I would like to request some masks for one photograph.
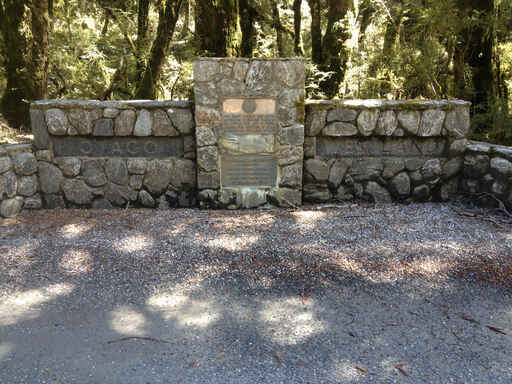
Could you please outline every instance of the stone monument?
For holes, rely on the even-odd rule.
[[[305,69],[301,60],[288,59],[201,58],[194,61],[196,134],[199,200],[202,206],[237,208],[252,208],[268,204],[283,206],[300,206],[302,199],[302,175],[304,132],[304,91]]]

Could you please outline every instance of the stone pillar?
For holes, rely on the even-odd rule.
[[[302,60],[286,59],[201,58],[194,61],[196,134],[199,198],[201,206],[236,208],[252,208],[268,204],[283,206],[296,206],[302,203],[302,179],[304,132],[304,92],[305,68]]]

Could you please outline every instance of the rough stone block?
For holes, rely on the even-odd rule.
[[[317,136],[322,130],[326,126],[326,122],[327,110],[312,110],[307,114],[306,119],[305,128],[305,132],[307,136]]]
[[[469,134],[470,126],[470,115],[469,108],[455,108],[447,113],[445,123],[445,128],[449,136],[460,139],[465,138]]]
[[[24,209],[31,209],[29,210],[41,209],[43,204],[42,205],[42,200],[40,195],[39,194],[35,194],[35,195],[25,198],[23,206]]]
[[[418,135],[423,137],[440,136],[441,134],[446,114],[443,110],[431,109],[423,112],[420,124]]]
[[[216,172],[204,172],[199,170],[197,176],[198,188],[203,189],[217,189],[219,188],[220,182],[219,173],[215,171]]]
[[[410,195],[411,191],[411,180],[406,172],[402,172],[397,175],[391,179],[390,184],[391,189],[394,193],[400,197],[406,197]]]
[[[378,183],[371,181],[367,184],[365,191],[365,193],[371,197],[375,203],[391,203],[392,199],[390,194],[385,188],[381,186]]]
[[[171,120],[174,127],[183,135],[189,135],[193,133],[194,128],[195,124],[194,123],[194,119],[192,113],[189,109],[181,109],[175,108],[173,109],[168,109],[167,113]]]
[[[4,217],[14,217],[18,215],[21,211],[23,206],[23,198],[19,197],[16,197],[11,199],[3,200],[0,205],[0,215]]]
[[[281,168],[281,174],[279,186],[283,187],[300,187],[302,184],[302,164],[291,164],[293,165],[286,166]]]
[[[281,145],[290,145],[295,146],[304,144],[304,126],[300,124],[296,124],[290,127],[283,127],[281,133],[280,141]]]
[[[368,136],[372,135],[377,125],[379,117],[379,110],[363,110],[359,115],[357,120],[359,132],[364,136]]]
[[[209,146],[207,147],[202,147],[197,149],[197,159],[199,168],[205,172],[209,172],[214,171],[218,169],[218,149],[214,146]]]
[[[357,116],[357,110],[344,108],[335,108],[327,112],[327,122],[339,121],[340,122],[352,122],[356,120]]]
[[[329,177],[329,167],[327,163],[322,161],[318,159],[309,159],[305,161],[304,166],[307,175],[311,175],[313,178],[313,182],[315,181],[321,183],[323,183],[327,181]]]
[[[62,189],[64,193],[66,200],[72,203],[80,205],[85,205],[91,203],[94,196],[83,180],[77,179],[65,179],[62,183]]]
[[[421,112],[417,111],[400,111],[397,117],[400,124],[404,130],[413,135],[417,135],[419,130],[421,117]]]
[[[12,198],[16,195],[17,189],[18,179],[14,172],[8,171],[0,176],[0,199],[8,198]]]
[[[4,173],[12,169],[12,162],[10,157],[6,156],[2,157],[0,157],[0,174]]]
[[[66,177],[75,177],[80,174],[81,165],[81,161],[79,158],[71,157],[61,157],[56,159],[56,163],[62,172]]]
[[[36,174],[31,176],[25,176],[19,177],[17,185],[17,194],[22,196],[29,197],[33,195],[37,192],[38,186],[38,182]]]
[[[134,132],[134,136],[150,136],[152,133],[152,119],[151,112],[144,109],[139,111],[135,125]]]
[[[93,187],[99,187],[105,185],[107,182],[107,180],[103,167],[101,160],[84,160],[82,164],[82,174],[86,183]]]
[[[199,147],[216,145],[215,144],[217,143],[217,139],[215,134],[212,128],[208,126],[198,126],[196,129],[196,136],[197,144]]]
[[[19,175],[28,176],[33,174],[37,172],[38,167],[37,158],[31,153],[26,152],[15,155],[12,159],[15,172]]]
[[[46,162],[39,162],[38,166],[39,170],[38,174],[40,187],[42,192],[46,194],[57,194],[60,190],[60,185],[63,178],[63,174],[61,170],[54,165]]]
[[[46,121],[49,133],[53,135],[66,135],[68,130],[69,124],[65,113],[59,109],[53,108],[46,111]]]
[[[116,158],[111,158],[106,160],[105,167],[105,172],[107,177],[109,181],[121,185],[127,185],[129,180],[128,175],[128,171],[126,163],[124,160]]]
[[[31,109],[30,114],[32,132],[34,136],[34,146],[40,150],[49,149],[49,137],[47,125],[45,119],[45,115],[43,111],[39,110]]]
[[[169,117],[165,111],[158,109],[152,112],[152,134],[155,136],[179,136],[180,134],[174,127]]]
[[[96,136],[114,136],[114,121],[111,119],[98,119],[94,124],[93,135]]]
[[[354,124],[342,122],[332,122],[327,125],[322,131],[322,135],[327,136],[354,136],[358,134],[358,128]]]
[[[127,168],[129,173],[131,174],[135,174],[142,175],[145,173],[147,164],[146,159],[142,159],[136,158],[138,159],[128,159],[127,162]]]
[[[115,136],[128,136],[132,135],[136,118],[136,113],[132,110],[122,110],[115,120]]]
[[[382,136],[393,136],[395,131],[398,126],[398,120],[394,111],[388,110],[390,111],[383,111],[380,115],[375,133]]]

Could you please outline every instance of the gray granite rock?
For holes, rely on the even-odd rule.
[[[193,66],[194,64],[194,80],[198,82],[202,82],[209,81],[213,80],[220,71],[220,66],[218,62],[209,60],[195,60]]]
[[[16,197],[11,199],[3,200],[0,205],[0,215],[4,217],[14,217],[18,215],[21,211],[23,207],[23,198],[19,197]]]
[[[79,175],[81,167],[81,159],[74,157],[61,157],[57,158],[55,162],[66,177],[74,177]]]
[[[113,205],[106,199],[102,197],[101,197],[94,200],[91,205],[92,209],[112,209],[113,207]]]
[[[312,158],[316,156],[316,137],[306,137],[305,136],[303,148],[304,146],[304,157],[307,158]]]
[[[93,135],[96,136],[102,136],[109,137],[114,136],[114,121],[111,119],[100,119],[94,122]]]
[[[354,124],[343,122],[333,122],[328,124],[322,131],[322,135],[327,136],[354,136],[358,134],[358,128]]]
[[[390,194],[385,188],[381,186],[377,183],[372,181],[369,181],[365,189],[365,193],[371,197],[375,203],[391,203],[392,199]]]
[[[136,112],[132,110],[122,110],[115,120],[115,136],[128,136],[132,135],[134,129],[134,125],[136,120]]]
[[[447,179],[451,178],[455,176],[462,170],[463,164],[464,163],[463,158],[459,157],[450,160],[446,162],[443,166],[443,170],[442,175],[443,179]]]
[[[39,161],[53,162],[54,158],[53,153],[53,151],[47,150],[40,150],[35,152],[36,159]]]
[[[316,203],[321,203],[329,201],[331,199],[331,195],[329,189],[324,185],[305,184],[303,190],[303,196],[305,201]]]
[[[350,170],[350,174],[353,179],[357,182],[365,181],[370,180],[377,180],[380,176],[383,170],[383,161],[379,158],[362,158],[354,162],[353,166]]]
[[[84,160],[82,164],[82,174],[86,183],[93,187],[99,187],[104,185],[108,182],[103,168],[101,160]]]
[[[449,150],[449,154],[452,156],[458,156],[464,153],[469,143],[470,142],[466,139],[462,139],[458,140],[454,140],[450,145]]]
[[[195,117],[197,125],[213,125],[221,123],[221,115],[219,111],[215,108],[208,107],[199,105],[196,105],[195,112]],[[171,119],[172,121],[172,116]]]
[[[127,162],[127,168],[129,173],[132,174],[142,175],[145,173],[146,169],[147,163],[146,159],[136,158],[134,159],[128,159]]]
[[[83,180],[79,179],[65,179],[62,183],[62,189],[64,193],[66,200],[72,203],[80,205],[85,205],[91,203],[94,196],[88,187]]]
[[[171,181],[173,169],[173,164],[171,161],[161,160],[152,160],[147,163],[147,168],[144,179],[144,185],[149,192],[153,194],[162,194],[168,187]]]
[[[243,82],[233,79],[228,78],[224,78],[217,83],[216,88],[217,92],[225,97],[236,97],[242,94],[245,88],[245,84]]]
[[[305,172],[313,177],[313,181],[317,182],[322,183],[327,181],[329,177],[329,168],[328,164],[320,160],[316,159],[309,159],[305,161],[304,166]]]
[[[421,112],[417,111],[399,111],[397,118],[400,124],[404,130],[413,135],[417,135],[419,130],[420,123],[421,117]]]
[[[386,136],[393,136],[395,131],[398,127],[398,122],[397,117],[394,111],[388,110],[389,111],[384,111],[380,113],[380,115],[375,132],[377,135]]]
[[[23,206],[24,209],[34,210],[39,209],[41,209],[43,205],[41,196],[39,194],[35,194],[35,195],[25,198]]]
[[[109,158],[105,163],[105,173],[109,181],[121,185],[127,185],[129,180],[128,175],[128,171],[126,163],[123,159],[115,158]]]
[[[179,132],[175,129],[169,117],[165,111],[157,109],[152,112],[152,134],[155,136],[180,136]]]
[[[249,62],[237,61],[234,64],[233,68],[233,72],[232,74],[234,79],[241,81],[245,81],[246,77],[249,67]]]
[[[246,77],[245,82],[247,88],[251,95],[255,95],[268,94],[270,88],[272,84],[273,72],[273,67],[272,62],[263,60],[253,60],[250,64]]]
[[[302,183],[302,164],[291,164],[293,165],[286,166],[281,168],[281,174],[279,186],[283,187],[299,187]]]
[[[65,113],[59,109],[53,108],[46,111],[46,121],[49,133],[53,135],[66,135],[68,130],[69,124]]]
[[[173,159],[173,165],[171,171],[171,176],[170,183],[176,188],[180,190],[188,190],[195,189],[197,181],[196,180],[196,166],[194,161],[180,158]]]
[[[442,174],[442,169],[441,164],[439,159],[430,159],[425,162],[421,169],[422,177],[423,175],[424,180],[429,181],[433,180],[440,177]]]
[[[464,161],[464,173],[468,176],[477,178],[482,176],[487,173],[490,167],[490,161],[489,156],[481,154],[477,155],[469,155],[465,156]]]
[[[299,162],[302,162],[304,154],[303,153],[303,147],[299,145],[299,146],[282,145],[280,149],[279,156],[279,165],[283,166],[288,165]]]
[[[215,133],[214,133],[212,128],[208,126],[198,126],[196,129],[196,138],[198,147],[215,145],[217,143],[217,139]]]
[[[42,192],[46,194],[57,194],[60,190],[60,185],[63,178],[63,174],[61,170],[54,165],[46,162],[39,162],[39,169],[38,173],[39,179],[39,184]]]
[[[237,205],[242,208],[250,209],[252,208],[256,208],[267,203],[266,191],[260,189],[254,188],[241,188],[237,194]]]
[[[218,169],[218,152],[217,147],[213,146],[209,146],[205,147],[197,148],[197,157],[198,167],[205,172],[209,172],[214,171]]]
[[[44,112],[40,110],[30,109],[30,115],[32,132],[34,136],[34,146],[38,149],[43,150],[49,148],[49,135]]]
[[[219,174],[217,171],[211,172],[206,172],[199,170],[198,169],[197,178],[198,188],[205,189],[215,189],[219,188],[220,182]]]
[[[405,161],[401,158],[391,158],[387,159],[384,159],[383,162],[384,167],[382,175],[385,179],[388,179],[396,175],[400,172],[405,169]]]
[[[144,109],[139,111],[135,125],[134,132],[133,132],[135,136],[151,136],[152,132],[152,119],[151,112]]]
[[[219,93],[215,84],[211,82],[206,83],[196,83],[194,86],[195,97],[195,101],[199,104],[204,105],[216,105],[219,100]]]
[[[192,134],[195,126],[194,122],[194,118],[191,111],[189,109],[171,108],[172,109],[167,109],[167,113],[172,122],[173,126],[183,135],[188,135]],[[220,114],[219,117],[220,120]]]
[[[105,108],[103,111],[103,117],[110,119],[115,119],[120,113],[119,109],[115,108]]]
[[[133,202],[137,200],[138,196],[138,192],[132,189],[127,186],[123,186],[112,183],[108,183],[104,190],[104,196],[111,204],[115,206],[122,207],[126,206],[129,202]]]
[[[286,207],[296,207],[302,205],[302,192],[301,190],[286,188],[280,188],[278,194],[277,198],[279,206]]]
[[[411,191],[411,181],[407,173],[408,172],[402,172],[397,175],[391,179],[390,184],[391,190],[400,197],[406,197],[410,195]]]
[[[100,109],[95,109],[90,111],[83,109],[77,108],[73,108],[68,113],[68,117],[70,125],[74,132],[73,134],[84,135],[88,135],[92,133],[93,127],[94,122],[99,119],[103,116],[103,111]]]
[[[339,121],[340,122],[352,122],[356,120],[357,116],[357,110],[344,108],[335,108],[327,112],[327,122]]]
[[[283,127],[281,132],[280,141],[280,145],[293,145],[291,146],[303,145],[304,141],[304,126],[300,124],[296,124],[289,127]]]
[[[14,172],[8,171],[0,176],[0,199],[7,198],[11,198],[15,196],[17,191],[18,178]]]
[[[430,199],[430,188],[426,185],[421,185],[415,188],[414,188],[412,196],[415,201],[426,201]]]
[[[62,195],[58,194],[44,194],[43,196],[44,204],[45,208],[50,209],[55,209],[66,208],[66,204],[64,199]]]
[[[136,174],[135,175],[131,175],[129,181],[129,187],[135,190],[139,190],[142,188],[144,177],[144,175],[140,175]]]
[[[491,159],[490,165],[491,169],[495,175],[499,175],[503,176],[508,177],[512,176],[512,162],[509,161],[505,159],[498,157],[496,157]]]
[[[431,109],[423,112],[420,124],[418,135],[423,137],[440,136],[442,131],[444,120],[445,120],[446,112],[436,109]]]
[[[352,159],[336,159],[330,167],[328,181],[330,188],[337,189],[343,180],[346,174],[348,169],[352,166]]]
[[[32,175],[36,173],[38,168],[38,163],[33,153],[26,152],[20,153],[14,156],[13,156],[12,160],[14,168],[16,174],[21,175],[27,176]]]
[[[379,117],[379,110],[363,110],[359,115],[357,120],[359,132],[364,136],[371,136],[374,131],[377,125]]]
[[[327,110],[323,109],[321,110],[313,110],[307,113],[305,126],[305,134],[308,136],[317,136],[322,130],[325,127],[326,123]]]
[[[7,172],[7,171],[12,169],[12,163],[11,158],[7,156],[2,156],[4,157],[0,157],[0,174]]]
[[[33,195],[37,192],[38,186],[38,182],[36,174],[31,176],[23,176],[18,178],[17,187],[17,194],[22,196],[29,197]]]
[[[491,184],[491,192],[495,195],[499,195],[497,196],[503,195],[506,193],[507,189],[507,184],[506,184],[503,182],[499,181],[495,181],[495,182]]]
[[[142,206],[150,208],[154,208],[155,206],[155,201],[153,197],[147,191],[143,190],[140,190],[138,196],[138,200]]]
[[[449,136],[454,137],[460,139],[467,137],[470,129],[470,115],[469,108],[455,108],[447,113],[445,123],[445,128]]]

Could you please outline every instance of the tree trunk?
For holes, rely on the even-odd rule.
[[[310,8],[311,16],[311,28],[312,50],[312,59],[313,63],[318,64],[322,64],[322,43],[321,20],[321,5],[320,0],[308,0]]]
[[[7,80],[7,87],[0,103],[2,112],[11,125],[17,127],[22,125],[29,126],[29,102],[34,100],[47,98],[48,50],[49,5],[48,0],[31,1],[13,0],[2,0],[0,4],[0,31],[2,35],[4,63]],[[30,24],[30,36],[24,29],[25,22]]]
[[[138,0],[137,23],[137,35],[135,57],[136,61],[137,79],[139,82],[144,71],[146,64],[146,57],[148,46],[148,39],[147,32],[148,34],[149,16],[150,0]]]
[[[344,19],[347,13],[353,6],[353,0],[328,0],[328,17],[326,30],[322,44],[323,48],[322,55],[322,61],[321,70],[334,72],[328,79],[319,85],[327,97],[332,98],[338,93],[339,86],[343,80],[345,75],[348,56],[344,45],[349,36],[346,28],[339,25],[339,22]]]
[[[302,0],[294,0],[293,4],[294,20],[294,52],[296,56],[304,56],[304,52],[301,32],[302,14],[301,12]]]
[[[182,0],[166,0],[165,3],[161,2],[159,6],[159,18],[157,34],[152,46],[149,60],[143,74],[136,93],[136,97],[142,99],[156,99],[156,86],[161,74],[162,66],[166,57],[169,45],[171,39],[178,19],[178,15]]]
[[[240,25],[238,17],[239,9],[238,0],[196,0],[196,32],[199,39],[199,45],[201,53],[209,56],[228,57],[237,56],[240,50]]]
[[[242,36],[241,45],[241,57],[252,57],[254,49],[255,43],[255,29],[254,24],[257,14],[255,10],[251,5],[251,0],[239,0],[240,12],[240,23]]]
[[[461,41],[456,50],[458,55],[464,54],[464,62],[471,67],[472,73],[473,92],[472,99],[473,104],[472,108],[474,113],[487,113],[495,95],[495,85],[492,60],[493,54],[493,40],[492,26],[488,26],[487,23],[480,23],[462,30],[459,41]],[[494,0],[459,0],[459,8],[463,17],[469,16],[476,11],[480,12],[480,17],[484,20],[492,20],[492,16],[494,11]],[[460,74],[456,80],[458,88],[459,93],[462,89]]]
[[[284,45],[282,29],[283,29],[281,22],[278,5],[278,0],[272,0],[272,12],[273,26],[275,30],[276,36],[276,49],[278,57],[284,57]]]

